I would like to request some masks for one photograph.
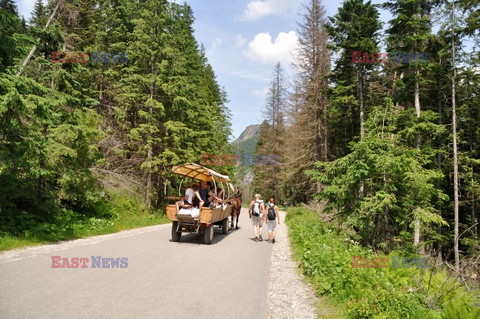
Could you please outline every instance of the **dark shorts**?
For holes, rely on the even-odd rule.
[[[200,203],[199,204],[200,200],[199,202],[198,198],[194,198],[194,202],[193,206],[198,207]],[[210,206],[210,202],[208,201],[204,201],[203,207],[208,207]]]

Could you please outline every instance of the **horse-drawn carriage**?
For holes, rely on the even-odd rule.
[[[183,233],[199,233],[203,234],[203,240],[205,244],[211,244],[214,233],[214,226],[220,227],[223,234],[227,234],[229,229],[229,222],[228,218],[232,213],[232,201],[226,201],[216,207],[202,207],[198,208],[184,209],[179,210],[177,204],[167,204],[166,211],[167,216],[172,222],[172,241],[179,242]],[[235,191],[228,176],[220,174],[208,168],[192,163],[182,165],[173,167],[171,173],[185,177],[179,187],[179,196],[166,196],[170,200],[181,200],[183,197],[181,191],[183,181],[187,178],[197,181],[212,182],[216,191],[218,183],[227,185],[227,198],[229,198],[230,190]]]

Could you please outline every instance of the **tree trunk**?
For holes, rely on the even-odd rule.
[[[358,82],[359,100],[359,110],[360,130],[360,140],[362,141],[364,138],[364,66],[362,63],[360,66],[359,78]],[[364,182],[363,179],[360,183],[359,192],[359,199],[363,199],[364,197]]]
[[[418,68],[417,66],[415,75],[414,98],[415,107],[417,118],[420,118],[421,113],[420,102],[420,96],[418,78],[420,73]],[[421,223],[418,217],[414,215],[414,245],[417,249],[418,251],[418,246],[420,242]],[[417,148],[420,152],[420,137],[421,136],[417,135]]]
[[[147,206],[150,211],[152,204],[152,196],[153,190],[152,171],[153,149],[153,143],[149,135],[150,140],[147,142],[148,144],[147,160],[149,164],[147,176],[147,189],[146,196]],[[152,61],[151,68],[151,74],[155,77],[155,68],[156,58],[154,54]],[[150,100],[154,99],[155,82],[154,80],[150,87]],[[151,128],[153,117],[153,109],[151,105],[149,108],[149,125]],[[154,27],[154,31],[155,37],[157,34],[157,24]],[[155,8],[155,19],[156,21],[157,12]]]
[[[440,138],[438,145],[437,160],[437,166],[439,171],[442,171],[442,159],[441,148],[443,144],[443,138]],[[437,251],[436,252],[437,263],[440,264],[443,262],[442,245],[441,241],[438,241],[436,247]],[[442,109],[442,99],[440,98],[438,100],[438,114],[440,114],[439,119],[439,126],[443,126],[442,114],[443,110]],[[438,238],[441,238],[442,230],[442,225],[438,223],[437,230]],[[442,207],[443,206],[441,201],[438,201],[438,210],[441,216],[443,210]],[[438,87],[438,91],[439,97],[441,96],[441,84],[439,81]],[[437,183],[437,188],[441,189],[440,180]]]
[[[389,239],[390,239],[389,220],[389,210],[388,206],[385,205],[384,208],[384,217],[385,237],[385,242],[387,245],[387,250],[390,246]],[[383,175],[384,189],[386,192],[387,185],[387,181],[386,172],[385,170]]]
[[[472,227],[475,239],[477,238],[477,225],[475,206],[475,190],[472,185],[472,192],[471,211],[471,219]],[[472,166],[472,175],[471,182],[473,186],[474,184],[474,169]]]
[[[23,71],[23,69],[28,63],[34,54],[38,46],[34,45],[29,53],[27,57],[24,61],[18,72],[17,72],[16,76],[20,76]],[[59,0],[56,5],[45,26],[43,30],[46,30],[52,21],[54,17],[55,16],[61,1]],[[38,43],[40,40],[40,38],[38,38],[37,41]]]
[[[146,198],[147,206],[149,210],[151,209],[152,199],[152,173],[151,164],[153,157],[153,148],[152,143],[150,140],[148,143],[148,147],[147,160],[149,163],[148,171],[147,176],[147,183]],[[153,109],[150,105],[149,110],[150,117],[149,119],[150,125],[153,117]],[[153,83],[150,89],[150,99],[153,99],[154,94],[154,90]],[[153,68],[152,66],[152,70],[153,72]]]
[[[458,187],[459,189],[458,180],[458,165],[457,142],[457,131],[456,106],[455,95],[456,91],[455,84],[456,79],[455,48],[455,1],[452,1],[452,24],[451,28],[452,62],[452,116],[453,150],[454,179],[454,244],[455,266],[455,270],[458,275],[459,271],[459,246],[458,248],[459,240],[459,200]]]
[[[327,103],[328,102],[324,101],[325,110],[324,111],[324,124],[323,122],[324,130],[324,161],[328,161],[329,156],[328,143],[328,120]]]
[[[147,181],[146,198],[147,206],[149,210],[151,209],[152,197],[152,175],[150,167],[149,170],[147,174]],[[149,147],[147,156],[147,160],[150,164],[152,160],[152,147],[150,144]]]
[[[360,140],[363,140],[364,136],[364,73],[365,73],[363,64],[362,66],[361,64],[360,69],[358,82],[359,98],[359,110],[360,130]]]

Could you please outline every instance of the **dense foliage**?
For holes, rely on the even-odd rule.
[[[392,268],[391,256],[416,257],[407,251],[393,251],[389,256],[377,255],[373,250],[362,247],[347,231],[320,220],[317,212],[300,208],[295,208],[288,211],[286,221],[289,227],[289,234],[292,241],[293,250],[303,272],[313,284],[318,294],[329,296],[342,307],[334,317],[361,318],[446,318],[452,319],[463,318],[479,318],[480,309],[476,303],[476,296],[451,277],[443,270],[439,270],[431,263],[428,269],[418,268]],[[388,267],[364,268],[352,268],[352,259],[355,255],[371,260],[375,257],[388,258]]]
[[[202,152],[231,153],[228,141],[230,134],[230,113],[226,106],[226,94],[216,81],[215,73],[193,35],[193,13],[189,6],[165,1],[123,1],[101,0],[49,1],[47,5],[37,0],[28,26],[19,18],[15,3],[10,0],[1,0],[0,5],[0,187],[0,233],[4,235],[25,236],[43,231],[39,227],[56,229],[57,238],[65,238],[60,228],[68,224],[80,225],[91,218],[114,219],[109,207],[116,201],[143,204],[151,211],[164,206],[164,190],[173,188],[167,181],[172,166],[186,162],[200,162]],[[97,60],[93,52],[111,55]],[[59,57],[54,51],[67,52],[69,58]],[[79,58],[80,53],[89,56],[86,62]],[[231,173],[232,167],[222,167],[226,173]],[[112,58],[111,53],[122,58]],[[70,236],[78,236],[71,230]],[[26,60],[29,51],[32,57]]]
[[[463,266],[480,253],[478,213],[480,206],[480,135],[479,126],[480,97],[477,90],[480,85],[480,67],[478,1],[455,1],[455,8],[452,2],[412,0],[387,1],[381,7],[393,13],[390,21],[380,21],[379,6],[364,0],[345,0],[334,16],[327,18],[320,0],[307,0],[299,21],[299,48],[295,56],[295,74],[286,89],[289,93],[276,96],[271,89],[265,105],[270,106],[272,97],[279,98],[285,126],[272,134],[270,113],[265,112],[266,125],[259,138],[258,152],[278,144],[274,137],[282,136],[282,147],[278,148],[280,161],[279,170],[270,175],[260,170],[255,173],[253,187],[262,194],[276,193],[281,201],[310,203],[317,202],[347,227],[356,231],[362,244],[387,252],[393,249],[407,247],[443,261],[459,263],[452,252],[463,254]],[[411,59],[408,53],[417,53],[417,59]],[[276,84],[274,72],[272,87]],[[335,58],[332,64],[328,55]]]

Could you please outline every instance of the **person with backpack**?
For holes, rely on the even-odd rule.
[[[249,208],[249,215],[252,220],[252,223],[254,228],[255,240],[256,242],[261,241],[263,241],[262,234],[264,217],[264,213],[265,209],[263,201],[260,199],[261,195],[256,193],[255,198],[255,199],[251,201]]]
[[[268,242],[275,243],[275,238],[277,223],[279,226],[280,222],[280,218],[278,212],[278,207],[279,206],[275,205],[275,201],[274,197],[270,197],[269,201],[266,205],[267,215],[268,237],[269,237]]]

